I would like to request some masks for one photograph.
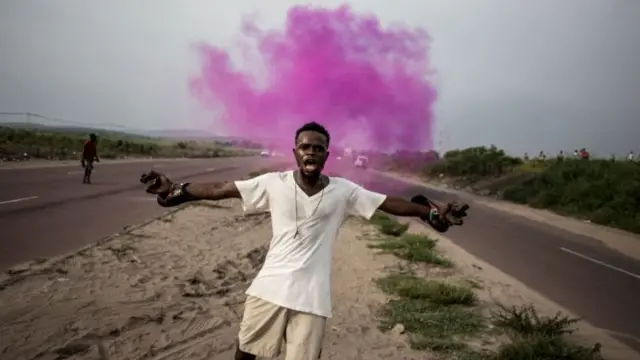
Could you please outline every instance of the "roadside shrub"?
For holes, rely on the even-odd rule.
[[[443,158],[435,163],[426,165],[424,169],[424,173],[429,176],[439,176],[440,174],[451,177],[463,177],[469,180],[478,180],[485,177],[497,177],[512,171],[524,162],[518,158],[509,156],[502,150],[494,146],[486,147],[475,147],[459,150],[453,150],[445,153]]]
[[[564,214],[582,217],[597,223],[640,233],[640,163],[627,161],[591,160],[566,160],[561,162],[553,162],[543,171],[539,173],[533,178],[519,184],[515,184],[506,188],[503,194],[504,199],[515,202],[529,205],[539,208],[546,208]]]

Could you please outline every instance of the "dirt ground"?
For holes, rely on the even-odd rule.
[[[228,201],[216,206],[195,206],[179,211],[67,256],[20,265],[0,278],[0,360],[53,359],[231,359],[246,289],[261,265],[271,236],[269,214],[242,215],[238,204]],[[390,256],[374,256],[360,237],[364,224],[351,220],[343,229],[335,251],[334,272],[334,316],[329,325],[323,357],[327,359],[423,359],[425,355],[408,350],[402,338],[380,333],[376,328],[374,312],[387,299],[370,281],[397,260]]]
[[[271,234],[269,214],[242,215],[236,201],[225,201],[217,204],[199,204],[177,211],[65,256],[23,264],[0,276],[0,360],[42,359],[159,360],[232,359],[245,290],[263,262]],[[389,299],[371,281],[398,265],[399,260],[390,255],[376,255],[367,245],[366,233],[373,230],[358,219],[345,222],[335,248],[333,270],[334,316],[328,325],[323,358],[339,360],[358,359],[430,359],[430,355],[409,349],[402,334],[392,332],[383,334],[377,329],[376,310]],[[545,314],[563,310],[487,264],[481,262],[441,236],[439,246],[464,274],[481,284],[480,298],[488,302],[497,300],[506,304],[535,303]],[[635,354],[597,330],[583,324],[584,336],[602,343],[610,359],[634,359]]]

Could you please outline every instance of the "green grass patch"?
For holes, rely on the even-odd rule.
[[[477,298],[474,292],[469,288],[436,280],[426,280],[416,276],[405,274],[392,274],[376,280],[376,284],[386,293],[399,296],[403,298],[410,299],[426,300],[435,305],[458,305],[471,306],[477,304]]]
[[[447,268],[453,267],[453,263],[449,260],[443,257],[436,252],[435,248],[437,241],[423,235],[407,233],[398,237],[387,237],[376,240],[368,247],[379,250],[382,252],[392,254],[402,259],[412,262],[420,262]]]
[[[409,334],[409,340],[412,348],[442,352],[461,351],[466,350],[467,346],[462,340],[479,334],[486,326],[486,322],[482,315],[472,306],[477,302],[477,298],[471,289],[441,281],[427,280],[412,275],[400,274],[393,274],[376,280],[376,284],[385,292],[400,297],[387,303],[380,311],[381,324],[379,328],[383,331],[390,330],[400,323]]]
[[[384,213],[380,212],[376,212],[370,220],[371,223],[374,224],[381,233],[390,236],[400,236],[406,232],[409,228],[409,223],[401,223]]]
[[[379,327],[383,331],[391,330],[400,324],[408,334],[409,345],[416,350],[428,350],[438,354],[445,359],[468,360],[602,360],[600,344],[586,346],[572,343],[565,337],[574,331],[574,326],[579,320],[558,314],[552,317],[540,316],[531,305],[509,307],[500,305],[488,318],[482,315],[476,307],[477,298],[472,288],[435,280],[426,280],[409,274],[392,274],[376,280],[376,284],[386,293],[398,297],[384,305],[379,314],[381,323]],[[467,345],[469,340],[478,339],[484,334],[490,332],[507,335],[508,340],[494,351],[474,349]],[[494,326],[494,331],[487,326],[489,322]]]

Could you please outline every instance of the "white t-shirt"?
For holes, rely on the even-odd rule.
[[[243,210],[269,209],[271,213],[273,237],[263,266],[246,293],[287,308],[328,317],[332,316],[331,290],[332,249],[342,223],[347,215],[354,215],[370,219],[387,196],[367,190],[348,180],[337,177],[330,177],[330,181],[324,190],[309,198],[295,182],[293,171],[267,173],[249,180],[235,182],[242,198]],[[296,230],[296,196],[298,213],[297,222],[299,231],[298,236],[294,238]]]

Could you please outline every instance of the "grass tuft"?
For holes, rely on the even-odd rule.
[[[400,236],[406,232],[409,228],[409,223],[401,223],[387,215],[381,212],[376,212],[371,219],[370,222],[376,226],[381,233],[390,236]]]
[[[417,299],[426,300],[433,304],[440,305],[456,305],[471,306],[477,303],[477,298],[474,292],[469,288],[441,281],[433,280],[426,280],[412,275],[402,274],[391,274],[387,276],[376,280],[376,284],[386,293],[396,295],[408,299]]]
[[[435,248],[437,241],[423,235],[413,234],[405,234],[399,237],[391,237],[375,240],[373,244],[367,245],[371,248],[379,250],[384,253],[392,254],[402,259],[412,262],[420,262],[447,268],[453,267],[453,263],[436,252]]]

